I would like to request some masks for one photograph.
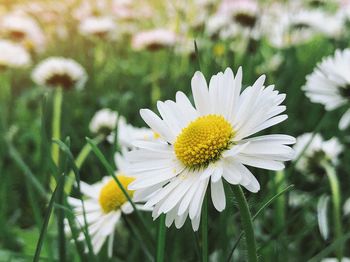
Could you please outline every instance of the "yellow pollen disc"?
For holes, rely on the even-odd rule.
[[[119,209],[126,201],[127,203],[127,198],[117,184],[114,179],[112,179],[101,189],[99,197],[99,202],[104,212],[107,213],[111,212],[111,211]],[[131,198],[134,192],[134,191],[127,190],[127,186],[132,182],[134,181],[134,178],[128,177],[121,175],[116,176],[128,193]]]
[[[198,118],[190,123],[186,128],[184,128],[176,140],[174,146],[176,156],[186,167],[195,168],[208,164],[219,159],[223,151],[229,148],[231,139],[234,135],[234,131],[230,123],[223,117],[219,115],[207,115]]]

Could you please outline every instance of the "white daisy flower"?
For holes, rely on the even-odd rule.
[[[132,39],[132,47],[136,50],[141,50],[145,49],[152,50],[157,50],[163,48],[174,46],[176,42],[178,37],[177,36],[173,31],[167,29],[163,29],[159,28],[160,29],[156,29],[147,31],[140,32],[135,34]]]
[[[53,87],[60,86],[65,89],[70,89],[74,87],[78,89],[82,89],[87,79],[86,71],[82,66],[72,59],[60,57],[49,57],[38,64],[32,73],[32,78],[35,83],[42,86]]]
[[[109,135],[116,127],[118,120],[118,113],[107,108],[105,108],[96,112],[90,122],[89,127],[89,128],[91,132],[96,134],[101,133],[99,134]]]
[[[28,66],[30,64],[31,60],[29,53],[20,45],[11,42],[6,40],[0,40],[0,69],[7,68],[19,68]]]
[[[34,50],[37,52],[41,52],[44,50],[46,43],[46,39],[44,34],[37,22],[28,16],[23,14],[19,14],[13,13],[15,14],[10,14],[3,17],[0,22],[0,30],[1,34],[15,42],[19,43],[29,50]]]
[[[116,25],[112,18],[108,17],[87,17],[81,22],[79,26],[79,30],[82,35],[91,36],[95,36],[103,38],[109,37],[113,37],[113,33],[116,29]]]
[[[147,109],[142,109],[140,113],[142,118],[153,131],[159,134],[161,139],[154,141],[140,141],[133,144],[141,149],[130,151],[126,158],[130,162],[128,172],[136,177],[135,181],[129,185],[129,190],[136,190],[135,197],[144,196],[150,197],[145,207],[154,207],[153,214],[154,220],[162,213],[166,214],[166,225],[170,226],[174,221],[177,228],[182,227],[188,214],[192,222],[193,229],[198,230],[203,199],[210,181],[212,201],[217,211],[222,211],[225,207],[226,203],[223,185],[223,179],[229,183],[236,185],[240,184],[252,192],[257,192],[260,188],[259,182],[245,165],[272,170],[280,170],[284,168],[283,161],[287,161],[293,158],[293,150],[286,145],[295,143],[294,137],[283,135],[266,135],[250,138],[254,134],[285,120],[288,116],[280,115],[287,107],[280,105],[285,98],[285,94],[279,94],[272,85],[264,87],[265,76],[260,76],[253,85],[248,87],[241,93],[242,77],[242,71],[240,67],[235,78],[231,69],[227,68],[224,73],[220,72],[212,77],[208,86],[202,72],[195,72],[191,83],[195,106],[194,108],[184,93],[177,92],[175,101],[158,102],[157,106],[162,118],[158,117],[155,113]]]
[[[337,138],[334,137],[329,140],[324,141],[321,135],[317,134],[312,138],[313,133],[305,133],[297,138],[294,146],[295,154],[295,159],[300,158],[296,165],[296,169],[302,172],[318,173],[322,169],[321,162],[324,161],[330,161],[333,165],[337,165],[339,161],[339,155],[343,152],[343,147],[340,143]],[[307,149],[304,151],[305,147]]]
[[[321,63],[319,63],[313,73],[307,76],[307,81],[303,89],[306,93],[306,95],[313,103],[320,103],[324,105],[326,110],[330,111],[342,106],[345,105],[349,108],[342,117],[339,123],[339,128],[343,130],[347,128],[350,124],[350,110],[349,106],[350,98],[350,76],[348,73],[350,70],[350,49],[346,49],[342,51],[337,50],[334,56],[330,56],[323,59]]]
[[[149,128],[141,127],[136,127],[126,122],[126,120],[124,117],[120,117],[118,123],[117,136],[118,141],[118,145],[128,150],[135,148],[133,144],[134,142],[139,140],[154,141],[154,140],[159,138],[160,136]],[[108,137],[107,139],[110,143],[114,143],[115,135],[115,133],[111,133]]]
[[[95,254],[99,253],[104,243],[108,238],[108,254],[110,258],[112,256],[112,252],[115,230],[116,227],[121,218],[122,214],[131,214],[134,210],[132,206],[113,178],[109,177],[104,177],[101,181],[91,185],[83,182],[80,183],[80,187],[84,198],[85,211],[89,234],[90,234],[93,250]],[[80,199],[69,197],[67,202],[72,206],[77,222],[80,227],[84,227],[84,220],[82,203]],[[118,179],[127,191],[130,197],[133,197],[134,192],[130,190],[127,190],[127,186],[134,180],[134,178],[126,176],[121,171],[117,175]],[[118,168],[123,171],[124,166],[122,157],[120,155],[118,159],[119,163]],[[135,204],[138,209],[148,211],[150,210],[142,206],[144,205]],[[86,239],[82,231],[77,239],[81,241]],[[66,228],[67,233],[70,232],[68,224]]]

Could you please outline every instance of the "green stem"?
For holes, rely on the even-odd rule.
[[[157,248],[156,261],[159,262],[163,262],[164,260],[165,247],[166,239],[166,230],[165,219],[165,215],[163,214],[160,216],[158,228],[157,244]]]
[[[246,246],[248,255],[248,260],[246,261],[253,262],[257,262],[257,258],[256,247],[255,238],[252,220],[251,214],[246,199],[242,190],[240,186],[235,184],[232,188],[234,194],[237,201],[241,217],[243,229],[245,233],[246,242]]]
[[[335,169],[332,165],[325,161],[321,163],[325,170],[328,177],[332,195],[333,209],[333,216],[335,227],[335,232],[336,240],[341,239],[343,236],[342,230],[341,213],[341,195],[338,178],[337,177]],[[343,243],[342,243],[338,245],[337,252],[336,250],[338,260],[341,261],[343,256]]]
[[[52,132],[52,139],[59,140],[60,140],[61,132],[61,113],[63,96],[63,92],[61,87],[57,87],[55,90],[54,94],[53,107],[53,111]],[[59,146],[56,144],[52,144],[51,148],[51,152],[52,158],[55,164],[58,166],[59,162]],[[56,181],[54,177],[51,177],[50,186],[51,190],[53,190],[54,189],[56,185]]]
[[[206,194],[203,203],[202,216],[201,221],[201,226],[202,244],[202,262],[208,262],[208,201],[207,196]]]

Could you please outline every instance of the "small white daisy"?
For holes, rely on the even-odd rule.
[[[300,158],[296,165],[296,169],[302,172],[318,173],[321,168],[322,170],[321,161],[328,161],[334,165],[337,165],[339,160],[339,155],[343,152],[343,147],[340,143],[337,138],[334,137],[329,140],[324,141],[321,135],[316,133],[312,139],[312,133],[305,133],[297,138],[294,146],[295,154],[295,159]],[[306,149],[303,153],[303,151],[307,145]],[[308,146],[308,144],[311,140],[311,142]]]
[[[31,59],[29,54],[21,45],[13,43],[9,41],[5,40],[0,40],[0,69],[7,68],[20,68],[28,66],[31,62]]]
[[[122,214],[131,214],[134,210],[132,206],[113,178],[109,177],[104,177],[101,181],[91,185],[83,182],[80,183],[81,191],[83,195],[89,234],[90,234],[93,250],[95,254],[99,253],[104,243],[108,238],[108,254],[110,258],[112,256],[114,236],[116,227],[121,218]],[[69,197],[68,200],[74,211],[77,222],[80,227],[84,227],[84,220],[82,203],[80,199]],[[126,176],[121,172],[116,175],[117,177],[125,189],[134,179],[134,178]],[[141,210],[150,211],[148,209],[143,208],[143,205],[136,204],[136,207]],[[85,239],[85,235],[81,232],[78,238],[81,241]],[[131,198],[133,196],[134,192],[130,190],[126,190]],[[122,170],[123,164],[119,163],[118,167]],[[71,232],[66,224],[66,229],[67,233]],[[118,161],[122,161],[122,159],[119,155]]]
[[[28,16],[21,14],[13,13],[15,14],[10,14],[3,17],[0,22],[0,31],[3,36],[12,40],[13,41],[22,44],[26,48],[31,51],[33,50],[37,52],[41,52],[45,49],[46,39],[44,34],[37,22]]]
[[[176,42],[178,37],[177,36],[173,31],[167,29],[163,29],[159,28],[160,29],[155,29],[147,31],[139,32],[134,35],[132,39],[132,47],[136,50],[141,50],[146,49],[151,50],[151,51],[169,47],[174,46]]]
[[[105,108],[96,112],[90,122],[89,127],[90,131],[95,134],[97,134],[110,135],[112,132],[116,127],[118,120],[118,113],[107,108]]]
[[[198,230],[200,219],[202,204],[209,182],[213,204],[218,211],[222,211],[225,207],[226,203],[223,183],[223,179],[234,185],[240,184],[252,192],[257,192],[260,188],[259,182],[245,165],[272,170],[280,170],[284,168],[283,162],[293,158],[293,150],[287,145],[296,142],[293,137],[285,135],[266,135],[250,138],[254,134],[285,120],[288,116],[279,114],[285,111],[286,107],[281,105],[286,96],[275,91],[273,85],[264,87],[265,76],[259,77],[253,85],[248,87],[241,93],[242,81],[242,71],[240,67],[235,78],[231,69],[227,68],[224,73],[220,72],[212,77],[208,86],[202,72],[195,72],[191,83],[195,106],[194,108],[184,93],[177,92],[175,101],[158,102],[157,107],[162,118],[158,117],[155,113],[147,109],[142,109],[140,113],[142,118],[153,131],[160,135],[160,139],[153,141],[140,141],[133,144],[141,149],[131,151],[126,155],[129,163],[128,172],[137,178],[129,186],[129,190],[136,190],[135,196],[143,195],[150,198],[146,203],[145,207],[154,207],[153,214],[154,220],[162,213],[166,214],[166,225],[170,226],[174,221],[177,228],[182,227],[188,215],[192,221],[193,230]]]
[[[35,68],[32,73],[32,78],[35,83],[42,86],[53,87],[59,86],[65,89],[70,89],[74,87],[78,89],[82,89],[87,79],[87,75],[85,70],[82,66],[72,59],[60,57],[49,57],[38,64]]]
[[[350,124],[350,74],[348,73],[350,70],[350,49],[346,49],[342,51],[337,50],[334,56],[330,56],[323,59],[321,63],[319,63],[313,73],[307,76],[307,81],[303,89],[306,93],[306,95],[313,103],[320,103],[324,105],[326,110],[333,110],[347,104],[348,109],[339,122],[339,128],[343,130],[347,128]]]
[[[94,36],[104,38],[112,38],[114,32],[116,28],[116,25],[112,18],[108,17],[88,17],[81,21],[81,22],[79,26],[79,30],[82,35],[90,36]]]

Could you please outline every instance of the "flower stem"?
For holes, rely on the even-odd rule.
[[[202,244],[202,262],[208,262],[208,201],[207,196],[206,194],[203,203],[202,215],[201,222],[201,226]]]
[[[164,260],[165,247],[166,237],[166,230],[165,219],[165,215],[163,214],[160,216],[158,228],[157,247],[156,261],[159,262],[163,262]]]
[[[243,229],[245,233],[246,242],[246,246],[248,254],[248,260],[246,261],[253,262],[257,262],[256,246],[252,220],[251,214],[246,199],[242,190],[240,186],[235,184],[232,188],[234,194],[237,201],[241,217]]]
[[[341,212],[341,194],[339,186],[339,182],[336,173],[335,168],[330,164],[325,161],[321,163],[327,174],[330,185],[332,195],[333,209],[333,216],[335,228],[335,232],[336,240],[342,239],[343,235],[342,231]],[[343,243],[339,244],[336,252],[338,260],[341,261],[343,256]]]
[[[58,86],[55,90],[54,94],[53,107],[53,111],[52,132],[52,139],[60,140],[61,131],[60,129],[61,127],[61,114],[63,95],[62,88]],[[51,148],[51,152],[52,158],[55,164],[58,166],[59,160],[59,146],[56,144],[52,144]],[[52,177],[50,183],[50,187],[52,191],[54,189],[56,185],[56,181],[54,177]]]

